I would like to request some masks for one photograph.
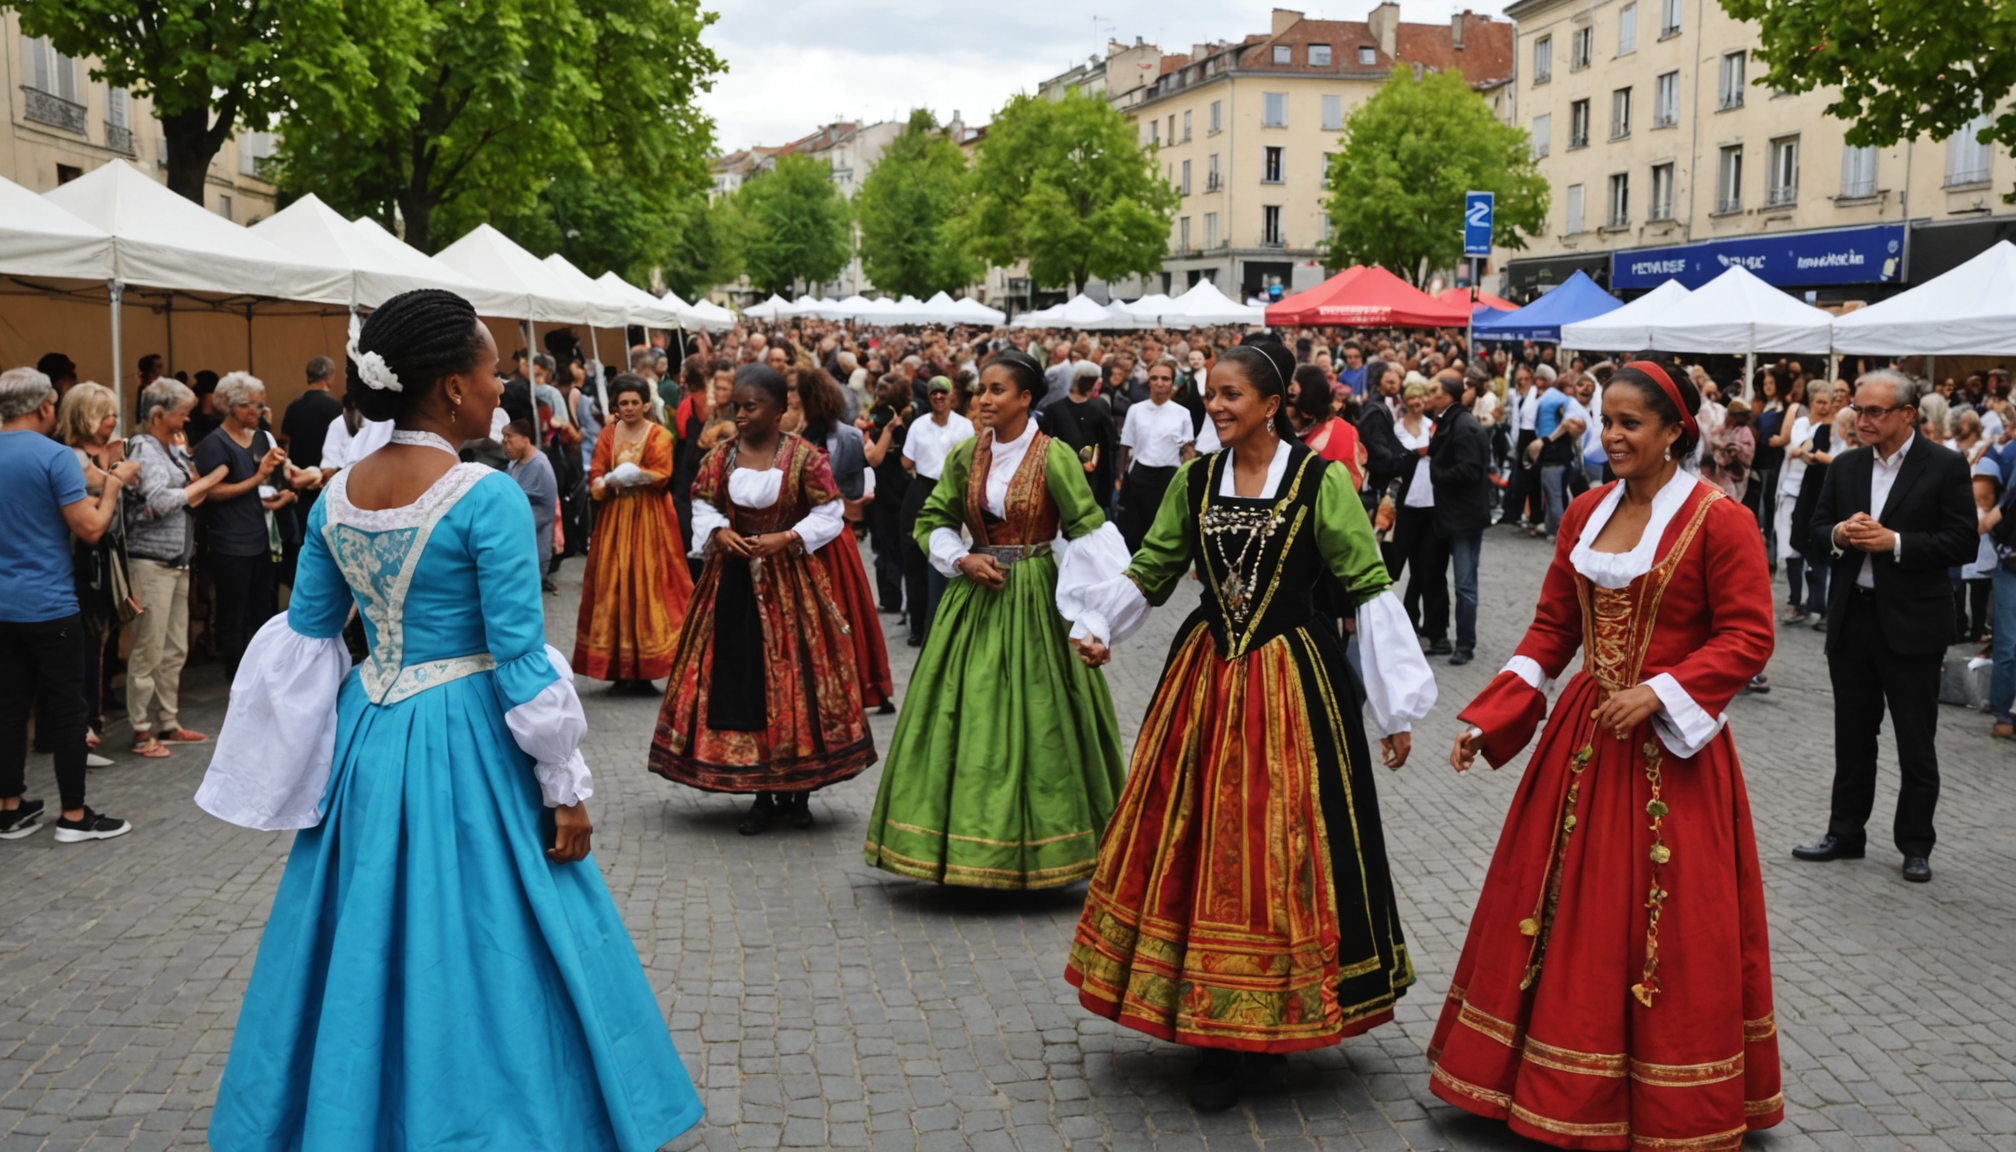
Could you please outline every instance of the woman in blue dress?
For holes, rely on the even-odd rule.
[[[208,1134],[218,1152],[486,1149],[650,1152],[695,1124],[702,1111],[631,942],[589,852],[591,779],[577,747],[587,727],[566,661],[545,643],[532,514],[506,474],[456,461],[454,444],[486,435],[501,393],[494,344],[466,300],[431,289],[392,298],[352,338],[350,387],[368,418],[395,420],[392,443],[338,475],[312,513],[289,609],[259,632],[236,676],[223,732],[197,802],[217,817],[255,829],[298,829],[253,971]],[[353,671],[341,634],[354,602],[366,628],[370,656]]]

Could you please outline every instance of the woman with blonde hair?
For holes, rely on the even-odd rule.
[[[93,544],[71,539],[76,591],[85,633],[84,697],[87,709],[87,747],[94,749],[101,743],[110,679],[105,654],[116,646],[124,581],[121,518],[115,515],[107,531]],[[84,472],[87,492],[94,498],[102,494],[105,478],[124,458],[123,446],[113,436],[118,424],[117,397],[110,389],[94,382],[74,384],[58,402],[56,438],[73,450]],[[90,767],[108,767],[111,762],[92,753],[86,760]]]

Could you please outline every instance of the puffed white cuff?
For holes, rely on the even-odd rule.
[[[1368,706],[1381,737],[1411,730],[1411,723],[1426,716],[1437,699],[1437,686],[1416,637],[1414,627],[1398,597],[1390,589],[1357,607],[1357,630]]]
[[[693,538],[688,554],[697,559],[706,559],[712,553],[712,536],[715,530],[722,528],[732,528],[730,521],[710,502],[696,498],[691,501],[691,519]]]
[[[593,795],[592,777],[578,748],[587,731],[587,722],[576,691],[570,665],[559,651],[549,644],[545,651],[557,678],[531,699],[505,712],[506,723],[520,749],[535,760],[534,770],[546,807],[570,806]]]
[[[1125,574],[1132,558],[1116,526],[1110,520],[1091,533],[1070,541],[1060,539],[1052,545],[1058,560],[1058,576],[1055,597],[1059,613],[1074,624],[1070,634],[1073,639],[1091,638],[1106,645],[1132,634],[1146,618],[1149,606],[1139,590]]]
[[[230,690],[229,704],[218,742],[195,799],[201,809],[235,825],[267,832],[315,827],[322,819],[321,807],[333,763],[338,697],[352,664],[342,637],[309,637],[294,631],[285,612],[268,620],[248,646]]]
[[[1664,707],[1652,716],[1652,724],[1661,741],[1673,755],[1682,758],[1693,757],[1706,747],[1726,724],[1726,715],[1711,716],[1686,692],[1672,675],[1663,673],[1646,681],[1644,686],[1652,688]]]
[[[813,507],[810,512],[790,529],[798,534],[803,550],[807,553],[816,552],[837,538],[845,528],[842,505],[838,498]]]
[[[970,551],[954,530],[943,526],[933,530],[929,538],[930,545],[928,559],[934,568],[949,579],[959,575],[957,565]]]

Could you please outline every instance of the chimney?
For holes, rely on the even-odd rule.
[[[1370,12],[1366,19],[1367,28],[1377,37],[1381,52],[1390,59],[1397,55],[1397,30],[1400,17],[1399,5],[1391,0],[1386,0]]]
[[[1452,47],[1460,52],[1464,47],[1464,37],[1465,27],[1471,16],[1471,10],[1466,9],[1461,14],[1451,15],[1451,31]]]
[[[1304,12],[1282,8],[1275,8],[1272,12],[1272,25],[1270,35],[1279,36],[1304,19]]]

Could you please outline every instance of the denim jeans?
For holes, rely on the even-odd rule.
[[[1478,576],[1482,533],[1456,535],[1447,542],[1452,560],[1455,592],[1455,618],[1456,636],[1454,646],[1460,650],[1473,650],[1476,644],[1478,597]]]
[[[1826,616],[1831,563],[1824,557],[1817,560],[1807,560],[1805,567],[1805,580],[1807,589],[1806,612],[1824,620]]]
[[[2016,574],[1998,566],[1993,576],[1993,616],[1992,667],[1989,699],[1990,707],[1998,722],[2012,722],[2012,706],[2016,706]]]
[[[1550,538],[1557,534],[1566,505],[1566,466],[1559,464],[1547,464],[1540,467],[1541,481],[1545,496],[1545,513],[1546,533]]]

